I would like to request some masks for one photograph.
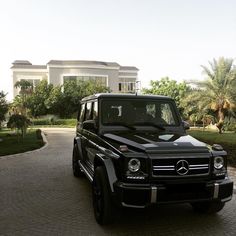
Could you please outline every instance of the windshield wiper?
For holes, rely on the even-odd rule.
[[[114,125],[118,125],[123,126],[131,130],[135,130],[137,129],[133,126],[127,123],[123,122],[114,122],[110,123],[103,123],[106,125],[110,125],[110,126]]]
[[[151,122],[137,122],[133,124],[136,125],[142,125],[146,126],[144,125],[151,126],[152,126],[159,129],[164,130],[166,130],[164,129],[166,128],[161,125]]]

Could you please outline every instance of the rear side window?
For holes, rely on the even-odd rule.
[[[79,119],[79,122],[82,123],[84,119],[85,111],[85,104],[82,104],[81,107]]]
[[[90,102],[82,104],[81,107],[80,113],[78,117],[78,121],[82,123],[83,121],[90,120],[97,120],[98,116],[98,105],[97,101],[93,101],[95,102]]]
[[[85,119],[86,120],[91,120],[92,114],[91,115],[92,109],[92,104],[93,103],[89,102],[86,104]]]
[[[95,102],[93,102],[92,117],[93,120],[97,120],[98,118],[98,104],[96,100]]]

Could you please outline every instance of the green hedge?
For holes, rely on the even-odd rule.
[[[31,121],[33,126],[68,126],[72,127],[76,126],[76,119],[60,119],[48,118],[45,118],[41,119],[32,119]]]
[[[53,121],[53,125],[65,125],[68,126],[66,125],[71,126],[76,126],[76,119],[58,119]]]

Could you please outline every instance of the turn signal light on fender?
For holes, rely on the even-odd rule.
[[[120,151],[123,152],[127,152],[128,150],[128,149],[127,145],[120,145],[119,148]]]

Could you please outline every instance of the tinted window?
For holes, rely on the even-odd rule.
[[[171,101],[158,100],[128,99],[108,99],[110,100],[103,99],[102,104],[102,123],[106,125],[107,124],[112,124],[112,122],[125,122],[131,124],[136,124],[144,122],[151,122],[157,124],[168,125],[166,126],[178,125],[178,121],[177,116],[175,112],[175,108]]]
[[[82,123],[84,119],[85,109],[85,104],[83,104],[82,103],[81,108],[79,119],[80,120],[78,121]]]
[[[93,120],[97,120],[98,116],[98,104],[96,100],[94,103],[93,101],[93,109],[92,114],[93,112],[92,118]]]
[[[86,120],[90,120],[91,118],[92,104],[93,103],[89,102],[86,104],[85,119]]]
[[[171,125],[175,125],[175,122],[172,110],[171,109],[170,104],[161,104],[160,109],[161,107],[161,117],[167,124]]]

